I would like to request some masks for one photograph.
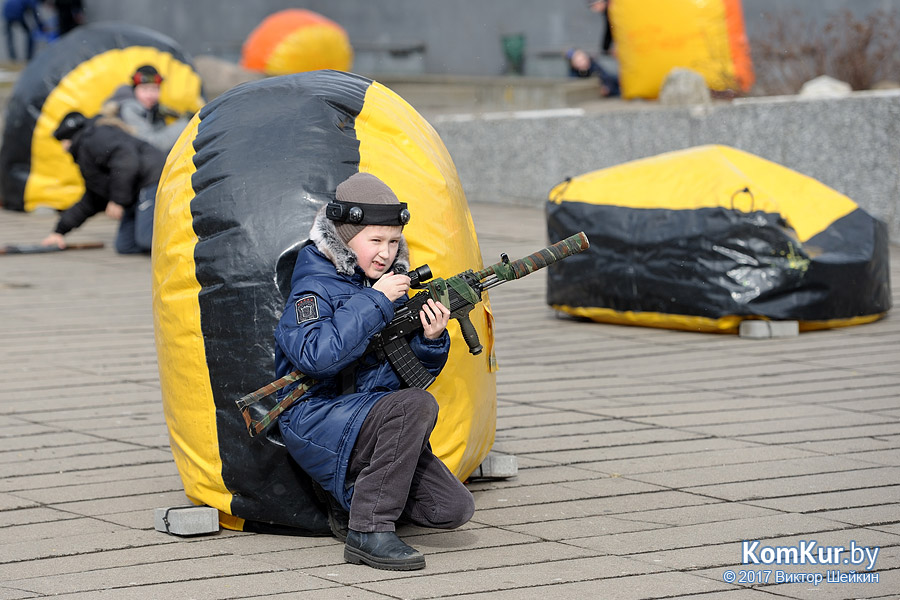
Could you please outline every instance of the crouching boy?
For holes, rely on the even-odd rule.
[[[474,499],[468,490],[432,452],[428,440],[437,420],[438,404],[427,390],[405,387],[387,360],[367,351],[370,339],[392,320],[395,308],[403,303],[410,285],[408,247],[401,231],[411,215],[388,186],[372,174],[356,173],[337,187],[336,200],[319,210],[309,235],[311,242],[300,250],[292,276],[291,294],[276,331],[276,368],[278,378],[297,369],[319,382],[278,419],[288,452],[310,477],[329,506],[329,522],[336,537],[345,539],[344,560],[388,570],[413,570],[425,567],[425,557],[397,537],[395,529],[398,520],[426,527],[449,529],[464,525],[474,514]],[[419,315],[424,329],[409,340],[412,350],[427,369],[437,376],[447,360],[450,342],[446,330],[450,311],[440,303],[430,299]]]

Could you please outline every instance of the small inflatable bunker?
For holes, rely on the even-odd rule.
[[[243,44],[241,65],[246,68],[272,75],[290,74],[322,69],[350,71],[353,59],[353,52],[347,33],[340,25],[317,13],[306,9],[287,9],[269,15],[251,32]]]
[[[620,84],[623,98],[657,98],[669,71],[677,67],[689,68],[703,75],[709,88],[718,91],[749,91],[754,81],[749,45],[746,35],[741,0],[617,0],[610,4],[609,16],[614,34],[620,70]]]
[[[241,530],[321,533],[329,531],[320,508],[313,501],[306,476],[298,470],[284,449],[259,436],[252,439],[234,401],[274,380],[274,330],[290,291],[290,278],[299,249],[305,242],[316,211],[333,198],[337,185],[358,171],[370,172],[385,181],[409,207],[413,217],[405,229],[413,266],[429,265],[437,278],[483,266],[474,228],[454,164],[434,129],[400,97],[379,83],[344,72],[316,71],[266,79],[233,87],[198,112],[170,153],[158,190],[152,258],[154,319],[163,402],[174,458],[189,499],[218,509],[224,527]],[[470,356],[456,321],[450,321],[451,349],[448,365],[430,389],[440,404],[440,417],[431,439],[433,449],[462,480],[480,464],[493,444],[496,421],[496,386],[492,365],[493,330],[487,301],[472,309],[472,321],[486,350],[479,356]],[[266,411],[275,405],[275,398],[269,398]]]
[[[578,176],[558,185],[551,191],[546,213],[551,242],[580,227],[591,239],[591,249],[549,268],[548,303],[562,312],[596,321],[698,331],[736,333],[743,319],[797,320],[802,331],[872,322],[883,316],[891,307],[887,225],[868,214],[847,197],[806,176],[753,155],[726,146],[703,146],[648,158]]]
[[[190,59],[173,40],[153,30],[121,23],[96,23],[76,28],[38,54],[21,73],[8,104],[0,154],[0,184],[3,208],[30,211],[41,205],[61,210],[77,202],[84,193],[84,185],[77,165],[52,134],[67,113],[76,110],[90,117],[94,115],[118,87],[129,82],[137,67],[146,64],[153,64],[165,79],[161,89],[160,102],[180,112],[194,112],[203,104],[201,80]]]

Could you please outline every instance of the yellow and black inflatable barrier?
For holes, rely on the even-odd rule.
[[[571,178],[552,189],[547,207],[549,237],[553,242],[575,228],[582,228],[591,240],[591,249],[553,266],[548,272],[548,303],[562,312],[596,321],[708,332],[736,333],[743,319],[796,320],[804,330],[860,324],[880,319],[891,307],[887,225],[857,206],[851,199],[811,178],[748,153],[724,146],[702,146],[643,159]]]
[[[304,244],[317,209],[334,198],[336,186],[358,170],[371,173],[385,181],[409,207],[413,217],[405,229],[413,267],[428,263],[436,276],[450,276],[469,268],[481,268],[482,260],[468,206],[452,160],[436,132],[410,105],[386,87],[359,76],[335,71],[317,71],[266,79],[234,87],[198,112],[170,153],[158,190],[152,255],[153,307],[163,402],[174,458],[189,499],[219,509],[223,526],[240,530],[327,533],[328,527],[303,476],[284,450],[261,437],[251,439],[234,401],[274,380],[274,330],[290,291],[290,278],[299,248]],[[452,348],[447,366],[430,390],[440,403],[440,417],[431,439],[434,451],[461,480],[479,465],[493,445],[496,422],[496,392],[490,307],[486,301],[471,311],[472,321],[487,351],[477,357],[469,354],[456,322],[451,323]]]
[[[610,4],[609,15],[614,33],[622,98],[657,98],[669,71],[676,67],[688,68],[700,73],[711,90],[748,92],[755,80],[744,22],[741,0],[616,0]]]
[[[149,29],[128,24],[111,22],[85,25],[74,29],[37,55],[21,73],[9,101],[0,154],[0,185],[3,208],[30,211],[41,206],[62,210],[77,202],[84,193],[84,183],[76,164],[52,134],[66,113],[77,110],[89,117],[94,115],[119,86],[129,83],[136,69],[145,64],[154,65],[166,81],[161,87],[160,103],[177,111],[193,113],[203,105],[202,83],[190,59],[171,38]]]

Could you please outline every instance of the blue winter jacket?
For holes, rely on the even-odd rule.
[[[371,353],[363,357],[371,337],[385,327],[393,317],[395,308],[405,301],[403,297],[394,304],[382,293],[370,287],[369,280],[358,266],[354,267],[352,276],[338,273],[333,262],[314,245],[309,244],[299,252],[292,278],[291,294],[276,330],[276,376],[280,377],[296,369],[319,381],[304,396],[280,417],[279,423],[287,449],[300,467],[349,510],[354,486],[345,480],[349,459],[363,421],[374,403],[389,393],[405,387],[387,360],[379,360]],[[420,333],[410,338],[411,349],[431,373],[437,375],[445,364],[449,350],[449,336],[446,331],[438,340],[429,340]],[[357,392],[341,396],[336,377],[339,372],[355,361],[360,361],[355,378]]]

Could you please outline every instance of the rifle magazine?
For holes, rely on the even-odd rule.
[[[384,344],[384,351],[389,362],[407,386],[417,388],[426,389],[435,381],[435,377],[424,367],[415,355],[406,340],[397,339]]]

